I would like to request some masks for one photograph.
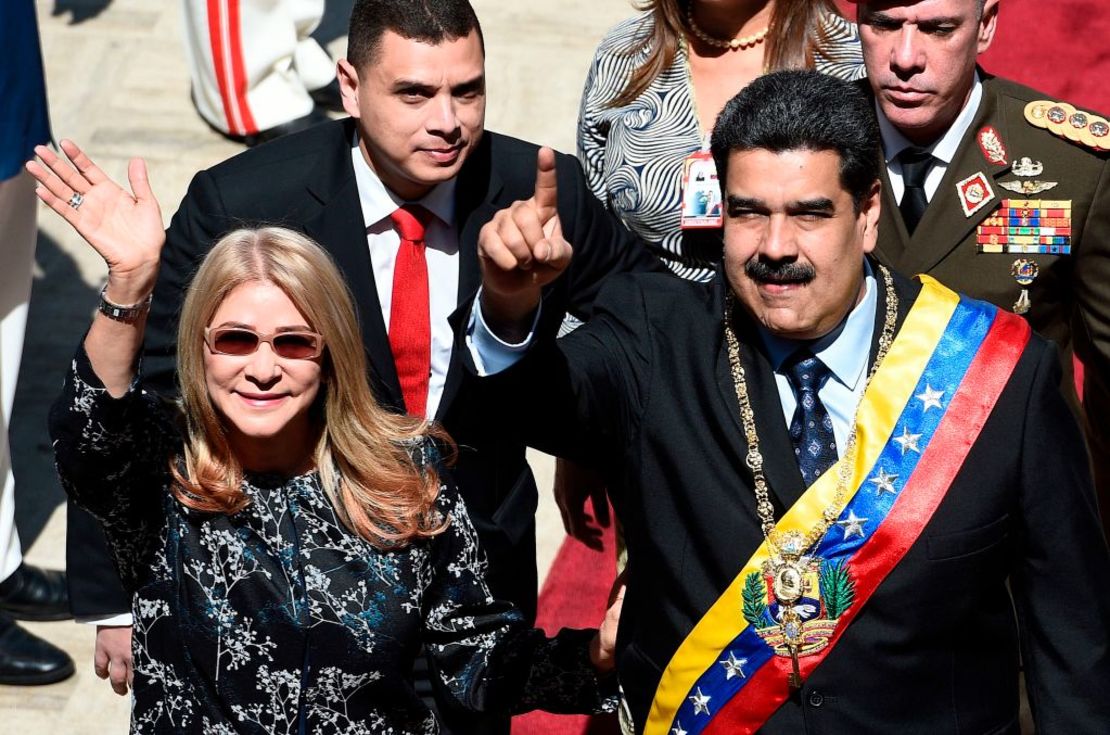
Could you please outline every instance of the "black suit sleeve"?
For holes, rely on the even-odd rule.
[[[108,543],[99,521],[69,499],[67,506],[66,527],[66,560],[67,580],[71,611],[75,617],[103,619],[130,612],[131,606],[131,597],[124,589],[108,547]]]
[[[145,332],[142,366],[144,386],[165,395],[176,395],[176,347],[179,316],[187,287],[201,261],[217,238],[232,228],[233,224],[227,215],[215,183],[207,172],[202,171],[195,176],[166,233],[166,242],[162,252],[160,268]]]
[[[559,209],[565,239],[574,247],[574,255],[566,277],[567,299],[566,310],[584,321],[592,316],[594,303],[608,277],[614,274],[630,272],[649,272],[670,273],[665,265],[600,202],[589,189],[579,161],[572,156],[560,155],[558,161]]]
[[[1060,367],[1054,349],[1042,347],[1026,409],[1022,436],[1019,547],[1011,584],[1019,621],[1027,689],[1038,733],[1104,733],[1110,720],[1110,555],[1099,526],[1083,438],[1059,391]]]
[[[554,455],[595,462],[603,455],[623,452],[636,433],[651,371],[651,348],[652,332],[643,292],[629,275],[613,278],[601,293],[590,321],[565,337],[555,341],[551,323],[537,330],[536,340],[519,363],[500,374],[477,381],[489,403],[503,406],[502,424],[510,431],[522,431],[525,443]]]

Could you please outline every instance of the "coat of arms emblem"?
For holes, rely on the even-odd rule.
[[[778,656],[789,657],[816,653],[827,647],[841,616],[854,602],[855,584],[842,562],[832,562],[813,556],[803,556],[791,563],[765,562],[761,572],[752,572],[747,576],[742,592],[742,612],[745,619]]]

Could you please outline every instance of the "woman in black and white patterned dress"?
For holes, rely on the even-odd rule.
[[[514,607],[493,601],[483,580],[484,561],[462,500],[440,455],[452,451],[449,439],[419,419],[390,414],[376,404],[368,388],[365,359],[352,301],[341,275],[324,251],[300,234],[278,228],[233,231],[204,259],[182,307],[178,345],[181,404],[169,405],[143,390],[136,364],[164,237],[161,216],[140,161],[130,164],[133,197],[106,177],[73,143],[62,141],[72,167],[44,147],[35,149],[43,164],[30,164],[44,202],[66,219],[105,258],[110,270],[102,301],[51,414],[51,427],[61,481],[72,498],[100,520],[134,606],[133,733],[436,733],[440,726],[411,686],[412,663],[422,645],[430,653],[444,685],[463,706],[481,711],[606,711],[615,707],[612,653],[617,604],[602,631],[564,631],[551,640],[527,626]]]
[[[593,192],[679,276],[701,282],[712,278],[721,253],[720,229],[680,229],[684,160],[707,147],[707,136],[724,103],[760,74],[773,70],[808,67],[849,80],[864,76],[856,26],[840,16],[832,0],[649,0],[643,12],[613,27],[598,46],[585,84],[578,126],[578,152]]]

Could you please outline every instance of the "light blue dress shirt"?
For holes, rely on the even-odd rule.
[[[836,329],[815,342],[805,343],[776,337],[759,326],[759,331],[774,373],[785,422],[788,428],[796,408],[796,396],[787,376],[781,370],[783,362],[797,350],[806,347],[829,368],[830,374],[817,392],[831,419],[839,456],[843,456],[844,449],[855,418],[855,412],[864,390],[877,306],[876,281],[869,264],[865,262],[865,293],[863,298]]]

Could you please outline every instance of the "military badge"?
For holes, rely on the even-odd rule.
[[[1032,125],[1046,129],[1058,136],[1075,143],[1100,151],[1110,150],[1110,122],[1100,115],[1077,109],[1068,103],[1043,100],[1037,100],[1028,103],[1024,109],[1025,119]]]
[[[1058,182],[1035,180],[1000,181],[998,185],[1009,191],[1026,196],[1037,194],[1051,189],[1057,186]],[[1043,162],[1035,161],[1028,157],[1023,157],[1014,161],[1011,167],[1012,173],[1017,176],[1027,178],[1035,177],[1043,173]]]
[[[1110,123],[1103,117],[1096,115],[1090,115],[1086,128],[1081,133],[1081,143],[1098,151],[1103,151],[1110,150]]]
[[[1036,262],[1023,258],[1019,258],[1014,261],[1011,267],[1011,274],[1017,283],[1022,287],[1018,299],[1013,306],[1013,312],[1020,315],[1027,313],[1031,307],[1031,301],[1028,287],[1032,284],[1039,274],[1039,267]]]
[[[1064,126],[1067,122],[1069,118],[1076,110],[1072,105],[1062,102],[1056,102],[1046,110],[1046,118],[1048,122],[1047,128],[1056,135],[1064,137]]]
[[[1007,151],[994,127],[990,126],[986,126],[980,130],[977,137],[979,145],[985,159],[991,163],[1003,166],[1007,165],[1008,161]]]
[[[993,200],[995,195],[985,174],[978,172],[956,184],[959,199],[966,217],[970,217],[983,208]]]
[[[1029,123],[1037,127],[1046,128],[1048,124],[1047,115],[1048,108],[1052,106],[1052,102],[1045,100],[1037,100],[1027,104],[1024,110],[1024,116]]]
[[[1022,157],[1012,163],[1011,170],[1014,175],[1021,177],[1035,177],[1043,173],[1044,166],[1042,162],[1033,160],[1029,157]]]

